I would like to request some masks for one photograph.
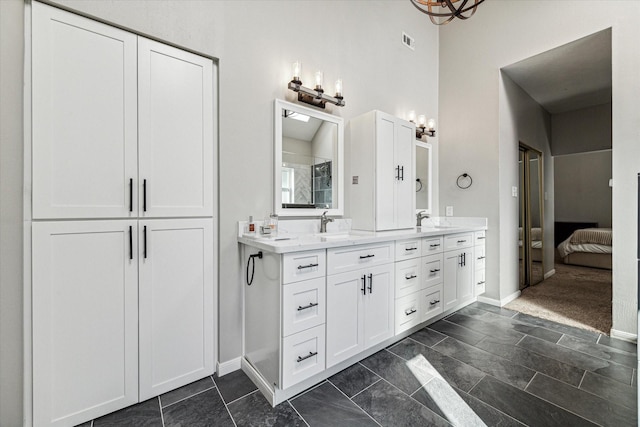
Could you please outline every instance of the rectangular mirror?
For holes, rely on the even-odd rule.
[[[424,211],[428,214],[432,214],[432,147],[431,143],[427,143],[422,141],[416,140],[416,180],[415,184],[416,198],[416,211]]]
[[[274,175],[274,210],[280,216],[319,216],[326,210],[328,215],[343,215],[343,150],[344,126],[342,118],[281,100],[275,100]]]

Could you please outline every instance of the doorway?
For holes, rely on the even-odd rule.
[[[543,219],[543,156],[541,152],[520,142],[519,147],[519,192],[520,197],[519,204],[519,289],[521,290],[529,286],[537,284],[544,280]]]

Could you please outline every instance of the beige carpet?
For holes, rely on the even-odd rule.
[[[524,289],[520,297],[505,306],[505,308],[576,327],[602,333],[609,335],[612,323],[611,316],[612,285],[611,270],[566,265],[558,262],[555,266],[556,272],[553,276],[536,285]]]

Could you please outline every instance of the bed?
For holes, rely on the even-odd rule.
[[[565,240],[558,245],[558,251],[560,256],[565,264],[577,265],[597,268],[608,269],[612,269],[612,230],[609,228],[587,228],[576,230]]]

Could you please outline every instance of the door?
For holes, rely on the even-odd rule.
[[[472,249],[461,249],[461,250],[445,252],[444,257],[444,275],[443,290],[444,312],[457,306],[463,302],[473,298],[473,270],[474,264]]]
[[[140,220],[139,231],[140,246],[139,253],[140,307],[139,311],[140,337],[140,401],[190,383],[213,373],[215,356],[213,350],[214,327],[213,262],[213,221],[209,219]]]
[[[212,60],[140,37],[138,41],[139,141],[139,187],[141,194],[139,206],[142,217],[192,216],[213,216],[213,137],[213,65]]]
[[[380,112],[376,112],[376,142],[375,146],[376,154],[376,168],[375,172],[376,192],[375,208],[376,230],[390,230],[396,228],[395,217],[395,202],[396,182],[398,178],[398,165],[396,162],[394,150],[394,141],[396,136],[395,129],[395,118],[386,114]]]
[[[396,228],[410,228],[415,226],[415,170],[414,166],[415,148],[415,127],[409,123],[396,119],[395,127],[395,142],[394,146],[395,156],[395,163],[400,166],[400,179],[396,180],[395,197],[395,211]]]
[[[364,350],[364,342],[363,301],[362,297],[366,289],[367,281],[366,274],[361,270],[327,276],[327,308],[326,325],[327,331],[326,348],[326,363],[328,368]]]
[[[366,293],[363,297],[364,303],[364,308],[363,312],[364,320],[364,349],[368,348],[385,340],[392,337],[394,333],[394,310],[395,306],[394,291],[394,264],[388,264],[371,268],[367,270],[366,275],[367,280]]]
[[[32,115],[33,219],[68,218],[101,218],[136,217],[137,155],[136,37],[132,34],[34,1],[33,6],[32,67]]]
[[[32,226],[33,346],[33,425],[75,425],[138,402],[138,343],[137,230],[136,221],[126,220],[100,221],[34,222]]]
[[[544,247],[543,230],[543,176],[542,153],[521,143],[519,154],[519,167],[520,171],[519,190],[519,265],[520,289],[539,283],[544,280],[544,265],[543,260]]]

